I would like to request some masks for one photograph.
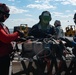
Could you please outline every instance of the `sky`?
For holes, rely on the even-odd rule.
[[[7,26],[9,27],[7,28],[14,28],[14,26],[20,26],[20,24],[28,24],[28,27],[31,27],[35,24],[39,22],[39,14],[40,16],[42,12],[47,10],[48,11],[51,13],[52,20],[50,22],[51,25],[54,25],[55,20],[60,20],[61,22],[61,24],[64,31],[65,29],[65,27],[69,25],[75,25],[73,21],[74,14],[76,13],[76,0],[0,0],[1,3],[4,3],[9,7],[10,11],[10,17],[3,23]]]

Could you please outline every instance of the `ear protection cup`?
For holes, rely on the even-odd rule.
[[[41,15],[39,17],[40,21],[43,17],[44,15],[44,13],[48,13],[50,18],[49,22],[50,21],[52,20],[51,15],[49,11],[43,11]]]
[[[9,10],[10,11],[8,7],[9,6],[5,6],[7,5],[3,3],[0,3],[0,12],[1,12],[5,14],[9,14]]]

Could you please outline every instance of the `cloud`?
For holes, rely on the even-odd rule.
[[[65,18],[63,19],[68,18],[66,19],[70,18],[69,19],[73,17],[73,14],[71,14],[65,15],[64,13],[54,12],[53,11],[54,16],[60,18]],[[68,9],[67,12],[70,12]]]
[[[76,10],[73,11],[76,12]]]
[[[25,16],[33,17],[32,16],[31,14],[25,14]]]
[[[67,10],[64,12],[68,12],[66,13],[71,12],[71,10]]]
[[[51,0],[44,0],[46,1],[42,0],[36,0],[34,4],[30,4],[26,6],[29,8],[35,8],[40,10],[45,9],[55,9],[56,7],[50,4]]]
[[[70,4],[71,5],[76,5],[76,0],[64,0],[60,3],[64,5]]]
[[[16,14],[21,13],[28,12],[28,10],[20,9],[19,9],[14,6],[9,6],[10,10],[11,15],[12,14]]]
[[[27,18],[23,19],[7,19],[5,22],[6,25],[10,28],[14,28],[14,26],[20,26],[20,24],[28,24],[29,27],[32,27],[36,22],[37,24],[38,20],[31,18]]]
[[[46,1],[42,0],[37,0],[34,2],[39,3],[46,3],[44,2],[48,3],[52,0],[44,0]]]
[[[51,5],[43,4],[30,4],[26,6],[29,8],[35,8],[40,10],[43,9],[53,9],[57,8]]]
[[[10,1],[14,2],[16,0],[7,0]]]
[[[54,12],[53,13],[55,16],[59,16],[63,14],[64,13]]]
[[[70,4],[71,5],[76,5],[76,0],[55,0],[53,1],[60,2],[62,3],[60,4],[66,5]]]

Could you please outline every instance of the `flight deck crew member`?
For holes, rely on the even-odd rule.
[[[55,33],[55,31],[54,26],[50,25],[50,21],[52,20],[51,15],[49,11],[43,11],[41,15],[39,17],[39,22],[37,24],[33,25],[33,26],[30,32],[29,31],[29,35],[31,35],[35,37],[36,38],[46,38],[47,37],[47,33],[48,34],[54,35]]]
[[[50,25],[50,22],[52,19],[51,15],[49,11],[43,11],[39,17],[39,22],[37,24],[33,25],[32,29],[30,30],[29,35],[34,36],[35,38],[48,38],[49,37],[50,38],[51,36],[55,36],[56,32],[55,32],[55,29],[54,26]],[[48,68],[48,74],[50,74],[50,72],[52,72],[51,70],[49,70],[49,68],[53,68],[52,65],[50,66],[50,60],[47,61],[47,65],[48,67],[47,68]],[[41,66],[44,65],[42,68],[39,69],[44,70],[46,65],[45,64],[42,64]],[[50,59],[52,59],[53,62],[53,56],[50,56]],[[51,35],[51,36],[48,36]],[[49,66],[48,66],[49,65]]]
[[[13,49],[12,42],[13,41],[17,39],[20,35],[22,33],[18,32],[15,32],[11,34],[10,33],[8,27],[2,23],[4,22],[8,19],[10,14],[9,13],[10,10],[9,9],[7,5],[3,3],[0,3],[0,75],[9,75],[9,71],[10,61],[10,56],[9,56]]]

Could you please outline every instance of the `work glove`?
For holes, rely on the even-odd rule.
[[[24,32],[23,32],[19,30],[16,31],[19,33],[20,38],[24,37]]]

